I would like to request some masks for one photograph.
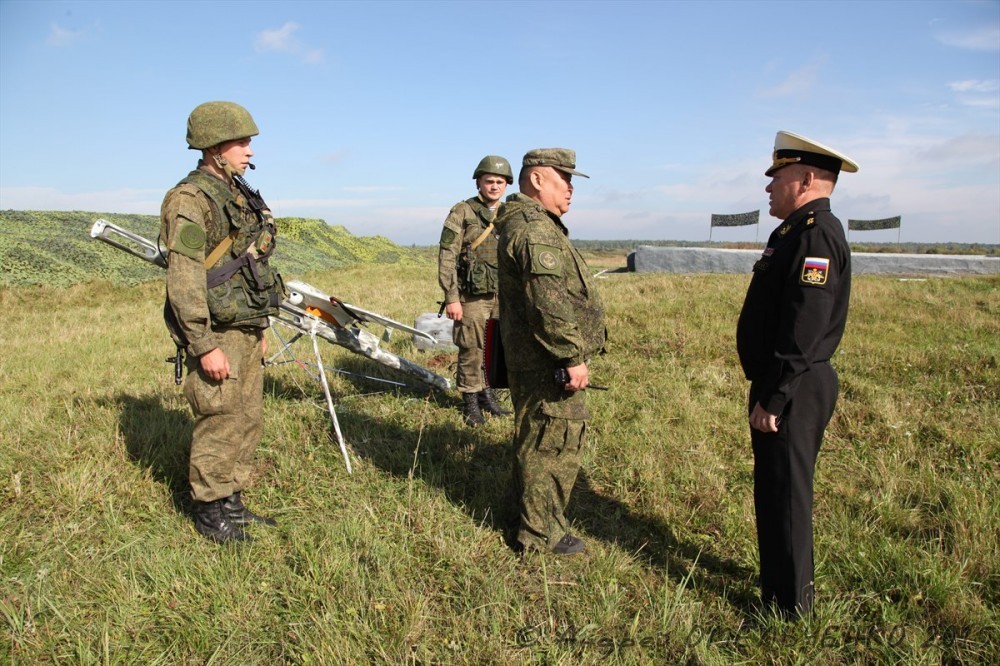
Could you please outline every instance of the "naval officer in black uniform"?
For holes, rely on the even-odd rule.
[[[830,362],[844,331],[848,310],[851,279],[851,255],[841,222],[832,214],[830,199],[840,172],[857,172],[858,165],[840,153],[804,137],[782,131],[777,133],[771,167],[767,171],[770,214],[783,221],[771,234],[762,256],[756,263],[737,327],[737,349],[745,377],[751,382],[748,407],[754,462],[754,498],[760,562],[761,599],[789,620],[811,612],[814,597],[812,508],[814,469],[824,431],[832,415],[838,392],[838,377]]]

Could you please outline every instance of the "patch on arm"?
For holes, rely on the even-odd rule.
[[[529,246],[529,252],[531,259],[531,273],[538,275],[550,275],[557,276],[561,275],[561,253],[559,249],[553,246],[537,243]]]
[[[451,246],[457,235],[456,231],[447,227],[443,229],[442,234],[440,240],[440,247],[447,249]]]
[[[805,257],[800,278],[800,283],[811,286],[822,286],[826,284],[828,278],[830,259],[818,257]]]
[[[182,218],[178,223],[174,237],[174,241],[169,250],[193,259],[200,260],[204,258],[204,249],[206,241],[206,233],[204,229],[193,222]]]

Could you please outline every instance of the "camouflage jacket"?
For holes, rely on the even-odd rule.
[[[445,303],[464,301],[465,296],[483,296],[495,293],[497,289],[496,257],[498,232],[496,224],[488,237],[471,253],[472,266],[465,266],[461,259],[463,247],[474,242],[497,217],[502,206],[497,212],[491,211],[478,196],[461,202],[452,207],[445,221],[439,244],[439,268],[438,281],[445,294]]]
[[[587,265],[568,238],[568,232],[559,217],[549,212],[533,199],[519,193],[508,196],[501,215],[498,260],[501,330],[508,369],[512,372],[540,371],[579,365],[604,349],[606,335],[603,304]]]
[[[232,246],[211,268],[224,264],[247,251],[252,241],[250,236],[259,230],[261,222],[232,184],[220,180],[203,169],[194,171],[167,193],[162,204],[160,238],[169,251],[166,283],[168,304],[176,322],[176,331],[168,324],[175,341],[187,342],[187,351],[194,356],[199,356],[219,346],[212,325],[230,325],[248,328],[267,328],[274,294],[262,294],[269,302],[250,303],[233,284],[242,283],[243,277],[239,272],[231,280],[209,291],[204,260],[231,232],[238,231]],[[281,291],[280,277],[268,267],[264,267],[269,292]],[[224,310],[234,310],[234,304],[239,304],[239,313],[233,322],[230,311],[220,323],[219,313]],[[194,182],[201,182],[211,189],[213,197]]]

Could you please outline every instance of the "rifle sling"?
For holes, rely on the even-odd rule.
[[[494,224],[491,222],[482,234],[474,240],[470,246],[470,251],[474,251],[488,236],[494,227]]]
[[[233,232],[225,237],[204,261],[205,268],[208,269],[212,266],[227,252],[234,242],[236,236],[236,232]]]
[[[273,243],[264,254],[258,255],[252,246],[249,250],[237,258],[213,269],[207,270],[207,287],[210,289],[226,282],[246,265],[249,269],[257,290],[264,290],[265,286],[258,269],[257,264],[266,261],[274,251]],[[235,233],[223,240],[206,261],[206,268],[211,265],[208,260],[217,260],[221,250],[227,250],[233,245]],[[255,243],[264,230],[262,229],[251,237],[251,242]]]

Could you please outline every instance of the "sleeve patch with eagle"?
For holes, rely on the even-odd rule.
[[[812,286],[822,286],[826,284],[828,278],[830,261],[828,258],[812,257],[805,257],[803,264],[800,280],[801,283]]]

